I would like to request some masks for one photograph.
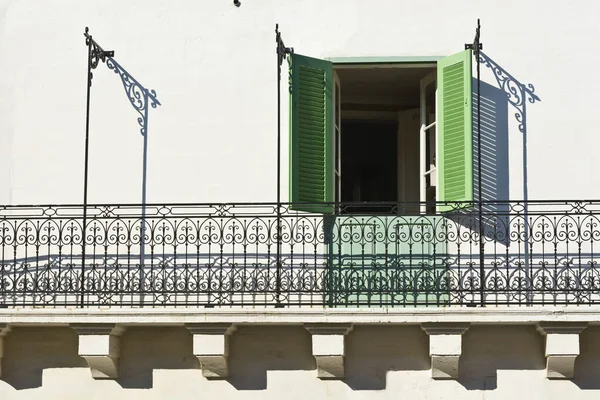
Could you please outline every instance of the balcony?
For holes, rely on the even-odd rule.
[[[328,307],[335,308],[503,306],[590,305],[600,303],[600,278],[598,244],[600,240],[600,201],[548,201],[540,202],[485,202],[480,209],[467,204],[453,204],[453,209],[444,213],[422,214],[423,204],[337,204],[331,216],[297,211],[289,205],[263,204],[150,204],[143,209],[138,205],[91,205],[85,211],[79,205],[7,206],[0,207],[0,303],[2,307],[235,307]]]

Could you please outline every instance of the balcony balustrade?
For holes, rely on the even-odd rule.
[[[571,305],[600,304],[600,251],[600,201],[540,201],[536,202],[488,202],[481,204],[452,204],[452,211],[435,214],[436,204],[378,203],[336,204],[331,215],[297,211],[307,205],[281,204],[279,216],[277,204],[148,204],[144,214],[140,205],[88,205],[85,222],[81,205],[0,206],[0,307],[261,307],[397,307]]]

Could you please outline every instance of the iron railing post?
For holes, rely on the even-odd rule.
[[[281,92],[281,67],[286,55],[290,53],[290,49],[285,46],[280,34],[277,23],[275,31],[276,35],[277,73],[277,186],[277,206],[276,222],[277,226],[276,241],[276,302],[276,307],[284,307],[281,303],[281,274],[282,264],[281,260],[282,246],[282,217],[281,210],[282,206],[281,199]]]
[[[87,26],[85,30],[86,38],[86,42],[88,49],[87,78],[86,114],[85,142],[84,155],[84,171],[83,194],[82,236],[82,247],[81,270],[81,280],[80,285],[81,297],[80,306],[84,308],[84,289],[85,283],[84,279],[85,273],[86,243],[87,212],[88,192],[88,181],[89,159],[89,133],[90,111],[90,102],[92,79],[92,36],[87,36],[88,29]]]
[[[478,169],[478,183],[479,197],[478,195],[479,204],[478,208],[479,212],[479,244],[480,270],[481,288],[480,286],[481,305],[485,307],[485,266],[484,264],[485,260],[484,251],[485,253],[484,236],[485,236],[483,218],[483,208],[482,163],[481,149],[482,145],[481,140],[481,123],[480,104],[481,100],[480,91],[480,60],[479,53],[482,48],[480,41],[480,21],[478,18],[477,22],[476,39],[474,45],[475,50],[476,66],[477,70],[476,74],[477,86],[477,133],[478,147],[477,151]]]
[[[281,40],[280,33],[278,30],[278,24],[276,24],[277,60],[277,184],[276,205],[277,209],[276,220],[277,227],[276,236],[277,243],[276,244],[276,307],[280,307],[281,283],[280,284],[281,270],[281,194],[280,190],[281,180],[281,105],[281,96],[280,92],[281,82],[281,68],[282,58],[280,54],[280,44]]]
[[[475,37],[473,43],[464,45],[466,49],[471,49],[476,60],[476,88],[477,110],[477,172],[477,185],[478,191],[477,206],[478,210],[479,262],[480,285],[479,292],[481,306],[485,306],[485,245],[484,240],[485,232],[483,220],[483,205],[482,168],[481,145],[481,141],[480,96],[480,51],[483,47],[480,41],[480,19],[478,19]]]
[[[83,200],[82,231],[82,245],[81,280],[81,308],[84,304],[85,269],[86,247],[87,212],[88,202],[88,182],[89,160],[89,134],[90,108],[91,88],[93,76],[92,70],[96,68],[100,60],[104,62],[106,58],[114,56],[114,51],[105,51],[95,42],[89,32],[88,26],[84,29],[85,42],[88,48],[87,86],[86,111],[86,128],[85,139],[84,162],[84,177]]]
[[[147,160],[148,138],[147,122],[148,118],[148,107],[146,106],[144,110],[144,120],[146,125],[143,137],[143,155],[142,178],[142,205],[141,216],[140,239],[140,302],[143,306],[144,298],[144,288],[143,288],[145,277],[144,263],[145,255],[145,245],[146,223],[146,212],[147,190]],[[146,93],[144,93],[145,99],[145,104],[147,104],[148,100]]]

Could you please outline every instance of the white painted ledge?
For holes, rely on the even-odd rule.
[[[580,352],[579,339],[580,334],[588,325],[583,323],[540,322],[537,327],[538,331],[546,337],[546,348],[545,353],[547,360],[547,378],[552,379],[569,379],[573,378],[574,374],[575,361]]]
[[[203,376],[209,379],[221,379],[229,376],[228,360],[229,352],[229,338],[231,334],[235,329],[234,325],[230,323],[200,323],[198,324],[186,324],[185,327],[193,334],[193,353],[200,362]]]
[[[457,379],[459,372],[459,361],[462,351],[462,336],[469,327],[469,324],[461,323],[425,323],[420,326],[429,336],[430,344],[431,370],[433,379]]]
[[[81,357],[85,359],[91,371],[93,379],[114,379],[119,377],[120,337],[124,330],[123,327],[112,324],[72,324],[71,328],[77,332],[79,336],[78,352]]]
[[[123,325],[180,325],[198,323],[272,324],[337,323],[374,324],[418,324],[429,322],[484,324],[502,324],[535,325],[540,322],[582,322],[600,325],[600,307],[581,306],[553,307],[523,307],[513,306],[507,307],[468,308],[464,307],[430,308],[355,308],[351,309],[307,308],[137,308],[68,308],[22,308],[0,309],[0,324],[50,326],[48,325],[65,326],[71,324],[98,324],[107,323]]]
[[[345,337],[352,329],[352,324],[304,324],[304,327],[312,334],[312,351],[316,361],[317,367],[317,377],[321,379],[341,379],[345,377],[344,361],[345,353]]]

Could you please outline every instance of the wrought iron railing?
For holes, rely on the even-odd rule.
[[[311,214],[283,205],[279,219],[276,204],[185,204],[147,205],[143,223],[141,206],[132,205],[94,205],[87,208],[87,221],[84,229],[81,206],[0,206],[0,307],[31,306],[57,307],[68,306],[167,306],[196,307],[240,306],[373,307],[600,304],[600,271],[598,267],[600,234],[600,201],[548,201],[544,202],[486,202],[480,212],[467,204],[454,204],[454,211],[420,216],[420,204],[337,204],[333,215]],[[480,224],[484,235],[480,246]]]

